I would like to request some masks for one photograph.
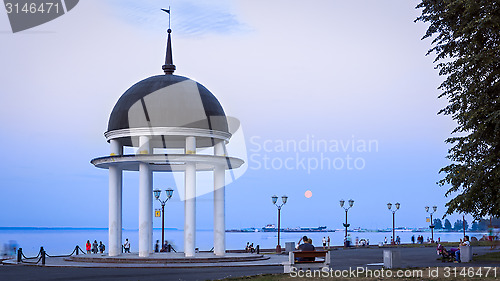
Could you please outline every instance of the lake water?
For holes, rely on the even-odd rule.
[[[38,253],[40,246],[43,246],[47,253],[51,255],[71,253],[77,244],[83,249],[87,240],[102,242],[106,245],[108,244],[108,229],[11,229],[5,228],[0,230],[0,246],[13,240],[22,248],[26,256],[34,255]],[[226,234],[226,249],[244,249],[247,242],[253,243],[261,248],[275,248],[277,241],[277,232],[272,232],[231,232]],[[302,236],[306,235],[312,239],[315,246],[320,246],[323,237],[330,236],[332,246],[343,245],[344,231],[335,232],[315,232],[281,233],[281,244],[283,248],[286,242],[293,242],[297,243]],[[391,232],[350,232],[353,242],[356,237],[369,239],[371,245],[375,245],[387,238],[390,243]],[[196,238],[196,245],[201,250],[210,250],[213,245],[213,232],[209,230],[198,230]],[[178,252],[183,250],[183,230],[165,230],[165,236]],[[396,231],[396,236],[401,236],[401,243],[411,243],[411,236],[423,235],[426,240],[431,236],[431,232],[418,232]],[[463,237],[463,232],[438,232],[433,234],[436,241],[439,237],[443,241],[457,241]],[[138,230],[123,230],[123,239],[128,238],[131,242],[131,251],[138,251]],[[161,240],[161,229],[154,229],[154,240]],[[486,233],[467,233],[467,235],[480,238]]]

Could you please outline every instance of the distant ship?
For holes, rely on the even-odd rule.
[[[253,228],[234,229],[226,230],[226,232],[259,232],[259,230],[255,228],[251,227]]]
[[[324,226],[320,226],[318,227],[307,227],[287,228],[281,228],[280,231],[283,232],[316,232],[327,231],[326,228],[328,227]],[[262,232],[276,232],[278,231],[277,227],[273,224],[269,224],[262,228],[261,229]]]
[[[280,231],[283,232],[320,232],[335,231],[333,230],[327,230],[327,226],[320,226],[318,227],[308,227],[286,228],[281,228]],[[234,229],[226,230],[226,232],[277,232],[278,228],[273,224],[269,224],[264,227],[260,228],[261,229],[251,227],[251,228]]]

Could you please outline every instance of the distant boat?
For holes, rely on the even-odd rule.
[[[298,231],[301,232],[315,232],[326,231],[327,226],[320,226],[318,227],[300,227]],[[295,232],[297,232],[297,230],[292,231]]]
[[[306,227],[290,228],[280,229],[281,232],[317,232],[326,231],[327,226],[321,226],[317,227]],[[273,224],[269,224],[262,228],[261,227],[261,231],[264,232],[276,232],[278,231],[277,227]]]
[[[275,225],[273,224],[268,224],[264,227],[260,229],[264,232],[277,232],[277,229]]]
[[[259,230],[255,228],[251,227],[253,228],[234,229],[226,230],[226,232],[259,232]]]

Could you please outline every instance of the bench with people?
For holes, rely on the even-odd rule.
[[[254,247],[254,245],[252,242],[250,245],[250,242],[247,242],[247,244],[245,248],[245,252],[250,253],[254,253],[256,251]]]
[[[438,242],[437,245],[437,254],[441,256],[442,262],[453,262],[457,263],[464,262],[469,262],[472,256],[471,246],[470,245],[469,236],[465,236],[463,243],[460,238],[459,248],[450,248],[450,250],[446,250],[444,246]]]
[[[283,263],[284,267],[284,273],[290,273],[293,267],[295,270],[304,269],[320,269],[325,267],[329,268],[330,262],[330,251],[317,251],[312,243],[312,239],[308,238],[307,236],[303,236],[299,241],[295,251],[289,252],[289,260]]]

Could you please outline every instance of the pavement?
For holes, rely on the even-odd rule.
[[[287,255],[268,254],[263,256],[269,259],[258,259],[254,261],[222,261],[214,262],[160,263],[121,263],[68,261],[63,258],[47,258],[45,266],[35,265],[28,266],[12,263],[0,266],[0,280],[126,280],[217,280],[232,277],[248,276],[283,272],[282,262],[288,259]],[[384,248],[372,247],[373,248],[339,249],[331,251],[331,265],[333,269],[354,269],[358,267],[367,267],[371,269],[380,269],[382,265]],[[401,248],[393,249],[401,251],[402,263],[402,268],[411,267],[425,268],[430,267],[462,267],[467,266],[484,267],[489,266],[500,267],[500,262],[443,263],[438,258],[435,247],[418,247],[414,248]],[[473,247],[473,253],[479,255],[490,252],[489,247]],[[139,258],[130,254],[129,259]]]
[[[380,248],[376,247],[366,248],[362,248],[342,249],[331,251],[331,267],[334,269],[346,269],[358,267],[382,268],[381,263],[383,263],[383,251],[388,249],[393,250],[401,251],[401,268],[412,268],[417,267],[421,268],[430,267],[438,267],[489,266],[500,267],[500,262],[481,262],[459,263],[442,262],[436,252],[436,247],[423,247],[402,248]],[[491,252],[490,247],[473,247],[473,255],[482,255]]]
[[[45,267],[71,267],[112,268],[190,268],[213,267],[244,267],[267,266],[281,266],[282,262],[289,258],[284,255],[263,255],[243,253],[243,254],[228,253],[223,257],[217,257],[210,253],[198,253],[194,258],[183,258],[183,253],[156,253],[147,258],[139,257],[137,253],[123,254],[117,257],[109,257],[106,255],[95,254],[89,255],[81,255],[69,257],[47,257]],[[18,264],[16,260],[8,260],[2,262],[6,265],[11,265],[40,266],[40,263],[34,265],[30,263],[24,263]]]

